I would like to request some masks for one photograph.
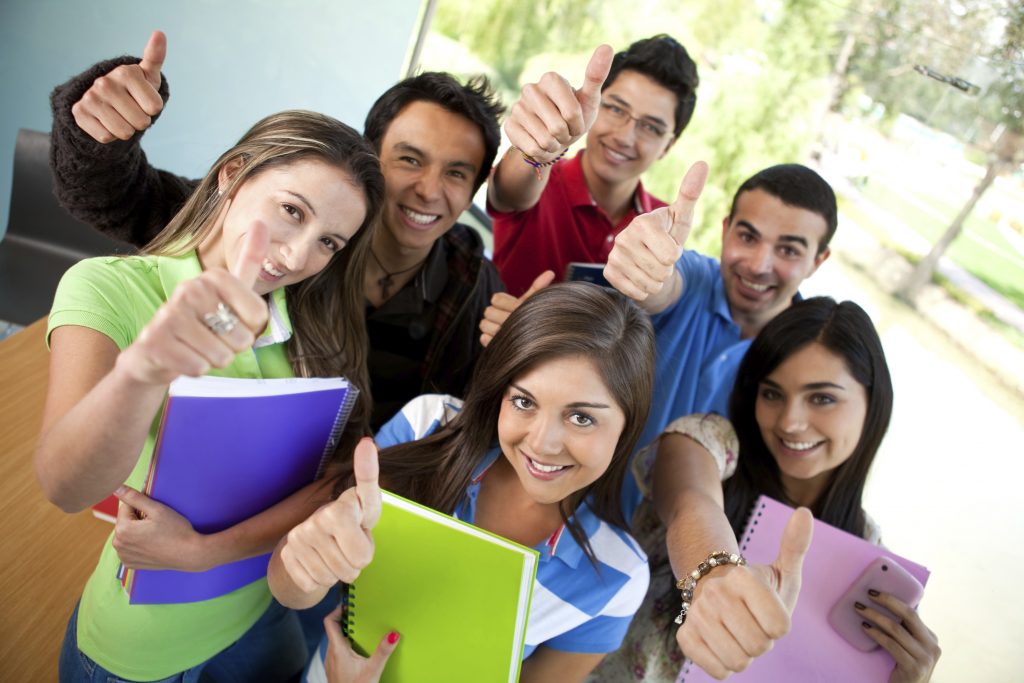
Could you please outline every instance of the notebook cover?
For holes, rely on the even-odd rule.
[[[205,397],[173,395],[169,396],[145,492],[186,517],[200,534],[224,530],[270,507],[315,480],[322,458],[332,447],[356,392],[348,386],[306,392],[264,396]],[[159,604],[201,601],[220,596],[265,577],[270,553],[197,572],[166,570],[121,571],[121,575],[132,604]],[[265,385],[276,380],[237,380]]]
[[[868,653],[857,650],[832,629],[827,620],[829,610],[872,561],[882,556],[894,559],[925,586],[931,572],[921,565],[853,535],[815,520],[812,542],[804,563],[801,591],[793,614],[791,631],[776,643],[772,650],[754,660],[748,669],[729,678],[736,682],[867,683],[887,681],[894,666],[892,657],[880,647]],[[741,552],[751,564],[771,563],[776,558],[784,527],[793,511],[790,507],[762,495],[757,502],[740,544]],[[702,683],[716,680],[687,659],[676,683]]]
[[[374,530],[375,557],[348,591],[346,621],[342,624],[358,651],[369,655],[388,632],[396,629],[402,637],[383,674],[382,683],[429,681],[518,681],[530,603],[539,554],[535,551],[384,491],[382,515]]]

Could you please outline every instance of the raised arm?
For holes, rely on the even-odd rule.
[[[211,368],[229,366],[238,352],[249,349],[266,324],[267,303],[251,289],[267,249],[267,228],[256,222],[249,233],[243,257],[239,259],[238,274],[211,268],[197,278],[179,284],[170,300],[162,306],[134,341],[121,352],[112,339],[99,331],[75,325],[58,326],[51,335],[50,379],[41,432],[34,461],[36,473],[47,499],[70,513],[98,502],[126,480],[134,467],[170,382],[180,375],[200,376]],[[219,334],[203,323],[204,315],[216,310],[221,302],[236,313],[240,324]]]
[[[142,58],[122,57],[102,62],[56,88],[51,95],[53,122],[51,137],[51,162],[57,199],[73,216],[114,238],[139,246],[146,244],[164,227],[183,204],[197,183],[150,166],[140,145],[142,134],[158,117],[169,94],[168,84],[160,73],[166,53],[166,37],[157,30],[149,39]]]
[[[685,284],[675,264],[682,254],[692,226],[694,210],[707,178],[708,168],[706,163],[698,161],[690,167],[681,184],[677,197],[672,204],[638,216],[617,235],[604,272],[605,277],[616,289],[633,299],[650,314],[662,313],[682,297]]]
[[[688,613],[677,633],[677,641],[684,654],[719,680],[746,668],[753,659],[770,649],[774,641],[787,633],[799,590],[803,558],[810,543],[812,520],[809,512],[803,508],[794,514],[786,528],[777,558],[771,565],[719,566],[698,581]],[[721,550],[737,553],[737,541],[724,512],[719,468],[707,449],[688,436],[680,434],[665,434],[660,441],[654,475],[654,503],[666,529],[666,542],[674,576],[686,576],[712,553]]]
[[[505,155],[494,170],[488,186],[488,198],[492,207],[500,212],[526,211],[537,203],[548,181],[550,166],[536,168],[527,163],[524,154],[541,163],[552,162],[572,144],[586,134],[596,119],[601,96],[601,87],[610,70],[613,54],[611,46],[601,45],[595,51],[587,67],[581,88],[575,90],[564,77],[549,71],[538,82],[525,85],[520,98],[513,106],[503,127],[514,149]]]
[[[335,500],[323,506],[281,540],[274,552],[268,570],[268,585],[276,599],[288,608],[301,609],[317,605],[337,582],[352,583],[373,558],[374,550],[372,530],[379,519],[382,505],[379,483],[379,467],[376,447],[371,439],[365,438],[358,445],[353,456],[353,472],[356,485],[346,490]]]

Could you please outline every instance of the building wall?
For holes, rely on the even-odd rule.
[[[53,87],[101,59],[124,54],[140,55],[152,30],[161,28],[168,36],[168,51],[163,70],[170,83],[171,98],[156,126],[145,137],[144,147],[152,164],[191,177],[201,176],[218,156],[260,117],[287,108],[306,108],[330,114],[359,129],[373,100],[400,77],[415,34],[420,0],[376,0],[372,3],[347,0],[195,0],[136,1],[122,0],[1,0],[0,13],[0,236],[7,227],[15,137],[19,128],[50,130],[49,94]]]

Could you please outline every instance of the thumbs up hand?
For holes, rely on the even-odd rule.
[[[578,139],[587,133],[596,119],[601,98],[601,87],[608,75],[613,57],[612,47],[602,44],[595,50],[586,69],[581,86],[575,90],[565,77],[553,72],[545,73],[538,82],[524,85],[520,99],[512,107],[504,126],[506,134],[512,144],[524,153],[541,162],[551,161]]]
[[[371,439],[365,438],[357,445],[353,458],[354,486],[346,490],[335,500],[325,505],[289,533],[277,552],[284,570],[294,587],[308,596],[310,600],[299,600],[298,604],[314,604],[337,582],[352,583],[372,560],[374,555],[372,531],[380,517],[382,505],[377,449]],[[293,599],[290,604],[297,604]]]
[[[617,235],[604,272],[605,277],[616,289],[640,303],[648,312],[655,313],[665,309],[675,301],[681,293],[681,281],[674,265],[681,255],[692,226],[694,208],[706,182],[709,167],[702,160],[691,166],[683,180],[676,198],[672,204],[639,216]]]
[[[218,267],[208,268],[198,277],[179,283],[166,303],[162,305],[134,342],[117,357],[116,368],[137,382],[149,385],[166,385],[181,375],[198,376],[205,374],[212,368],[229,366],[237,354],[251,347],[257,337],[265,328],[268,315],[267,303],[253,289],[269,245],[269,232],[263,223],[255,220],[247,231],[243,245],[229,271]],[[229,199],[220,213],[215,231],[220,231],[231,204]]]
[[[801,587],[803,562],[811,542],[813,530],[813,517],[807,508],[800,508],[793,513],[785,528],[776,560],[768,565],[753,565],[752,569],[758,573],[765,584],[774,591],[790,614],[795,606]]]
[[[120,66],[95,81],[78,102],[72,106],[71,111],[76,122],[81,129],[100,143],[108,143],[117,139],[128,140],[138,131],[143,131],[151,125],[153,117],[162,110],[163,102],[159,93],[162,66],[166,56],[166,36],[160,31],[154,31],[144,49],[142,61],[138,64]]]
[[[491,341],[511,314],[527,299],[541,289],[545,288],[553,282],[555,275],[553,271],[547,269],[535,279],[528,290],[520,297],[516,298],[505,292],[500,292],[493,295],[489,306],[485,309],[483,318],[479,324],[479,328],[481,332],[480,341],[482,346],[487,347]]]
[[[790,618],[800,590],[802,565],[811,541],[813,526],[812,514],[805,507],[794,512],[786,526],[776,560],[768,565],[726,566],[717,568],[697,583],[693,601],[683,624],[677,632],[677,641],[687,657],[715,678],[721,680],[733,673],[745,670],[754,659],[770,649],[774,642],[788,633],[791,625]]]

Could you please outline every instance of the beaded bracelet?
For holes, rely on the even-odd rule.
[[[689,574],[677,581],[676,586],[681,592],[682,604],[680,613],[675,619],[676,624],[683,624],[693,599],[693,594],[698,580],[708,574],[714,567],[729,564],[737,566],[746,566],[747,560],[737,553],[730,553],[726,551],[717,551],[712,553]]]
[[[511,149],[519,152],[522,156],[525,162],[534,168],[536,174],[538,179],[542,179],[542,169],[552,166],[566,155],[569,149],[567,146],[561,153],[550,161],[542,162],[529,155],[514,145]]]

